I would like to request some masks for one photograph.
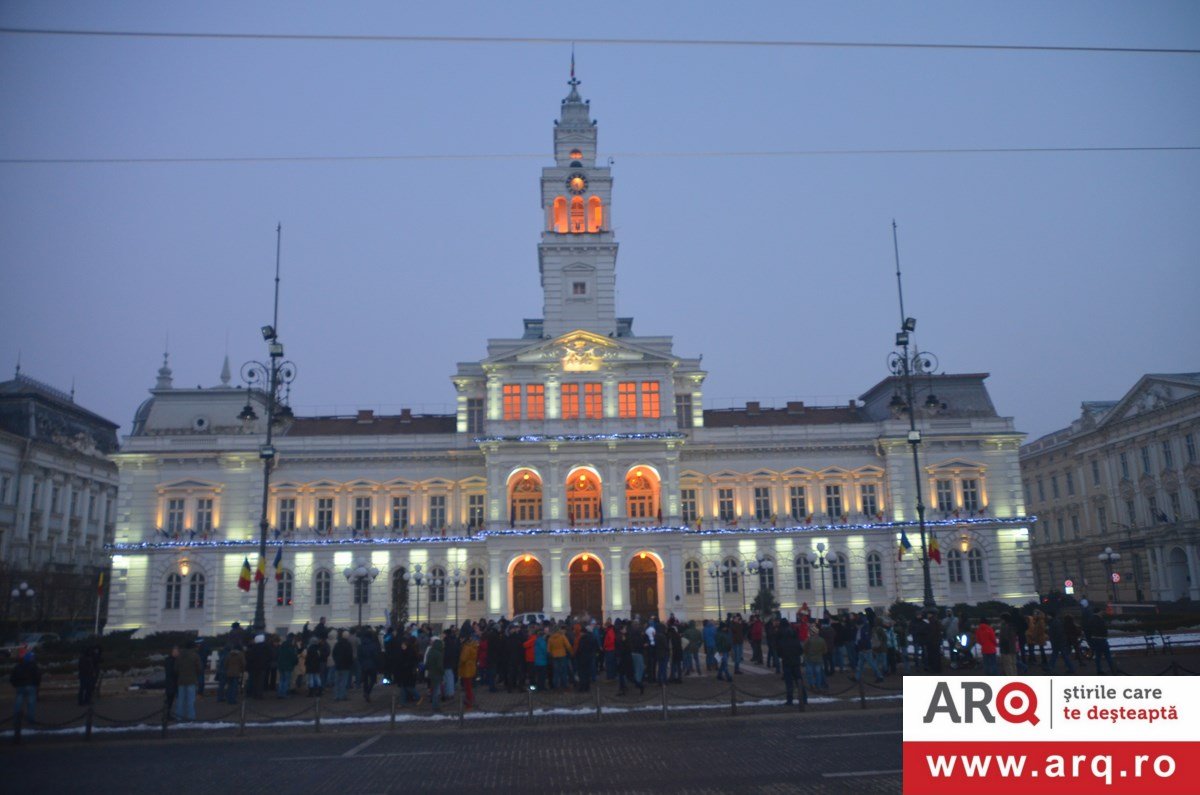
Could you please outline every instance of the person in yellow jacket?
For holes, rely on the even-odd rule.
[[[547,647],[551,660],[553,669],[552,678],[552,688],[569,688],[571,683],[569,664],[570,658],[574,651],[573,646],[560,626],[555,629],[548,640]]]
[[[473,690],[473,682],[477,673],[477,665],[479,646],[479,641],[473,634],[463,640],[459,653],[458,672],[464,697],[464,707],[472,709],[475,705]]]

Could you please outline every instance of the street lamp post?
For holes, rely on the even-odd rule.
[[[35,590],[29,586],[27,582],[21,581],[18,586],[12,589],[11,594],[12,600],[17,603],[18,617],[18,641],[22,631],[26,603],[31,605],[35,596]]]
[[[251,401],[249,389],[257,388],[263,392],[266,409],[266,435],[264,444],[259,448],[259,456],[263,463],[263,480],[261,500],[259,551],[260,566],[266,557],[267,534],[269,527],[268,511],[270,491],[270,478],[276,454],[272,439],[276,423],[282,424],[294,418],[287,401],[290,395],[290,385],[296,377],[296,366],[291,362],[283,359],[284,349],[278,338],[279,265],[280,261],[281,226],[277,229],[275,290],[273,324],[261,327],[262,337],[268,346],[269,364],[252,360],[242,365],[241,376],[247,387],[247,402],[238,417],[248,429],[258,418]],[[253,626],[256,631],[265,629],[265,595],[266,577],[257,581],[255,616]]]
[[[419,611],[420,595],[421,589],[427,579],[427,575],[422,570],[422,564],[417,563],[413,567],[413,571],[405,573],[403,577],[406,583],[411,582],[416,585],[416,607],[414,615],[414,623],[419,624]]]
[[[459,604],[459,588],[467,582],[467,578],[460,568],[456,567],[446,581],[454,590],[454,623],[457,624]]]
[[[722,572],[720,568],[716,562],[711,562],[708,568],[708,574],[713,580],[716,587],[718,607],[718,624],[722,619],[721,592],[723,584],[721,580]]]
[[[911,447],[914,471],[916,504],[920,535],[924,606],[932,608],[935,604],[932,586],[925,520],[925,506],[923,502],[919,450],[922,435],[915,426],[916,407],[913,375],[932,374],[937,368],[937,357],[930,353],[919,351],[910,351],[910,334],[915,331],[916,319],[905,315],[904,311],[896,225],[893,220],[893,234],[901,323],[901,329],[895,336],[896,347],[902,350],[889,354],[888,365],[893,374],[901,378],[906,398],[894,395],[891,402],[892,409],[907,411],[909,422],[908,441]],[[926,409],[936,409],[940,404],[931,390],[924,403]]]
[[[819,569],[822,589],[823,619],[829,615],[826,588],[825,571],[829,566],[827,559],[827,549],[824,542],[818,542],[816,546],[817,552],[817,561],[813,562],[812,567]]]
[[[758,552],[754,561],[749,562],[746,568],[748,573],[752,575],[760,575],[760,583],[762,574],[770,572],[774,569],[774,561],[769,558],[764,552]]]
[[[1133,540],[1133,533],[1135,528],[1133,526],[1120,523],[1113,523],[1118,527],[1122,528],[1126,531],[1127,541],[1123,546],[1131,553],[1132,567],[1135,587],[1136,601],[1141,604],[1144,600],[1144,594],[1140,580],[1140,562],[1138,556],[1135,551],[1135,543]]]
[[[1113,566],[1121,557],[1120,553],[1113,551],[1111,547],[1105,547],[1104,551],[1100,553],[1097,557],[1105,566],[1112,593],[1112,598],[1113,602],[1118,601],[1117,582],[1113,575]]]
[[[366,603],[370,585],[379,575],[379,569],[366,563],[361,563],[357,565],[345,568],[343,573],[347,581],[351,584],[353,600],[358,605],[358,620],[357,625],[361,630],[362,622],[363,603]]]

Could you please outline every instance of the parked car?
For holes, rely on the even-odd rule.
[[[542,624],[548,620],[546,614],[538,612],[530,612],[515,615],[512,620],[513,623],[521,625],[536,624]]]

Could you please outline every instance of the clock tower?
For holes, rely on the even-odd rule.
[[[562,101],[560,117],[555,123],[553,138],[555,164],[542,169],[541,198],[544,214],[544,228],[539,246],[539,272],[544,295],[543,336],[551,338],[579,329],[606,336],[616,336],[618,332],[615,302],[615,266],[617,246],[612,230],[610,206],[612,186],[611,169],[596,164],[597,124],[590,117],[590,106],[580,96],[572,64],[569,95]]]

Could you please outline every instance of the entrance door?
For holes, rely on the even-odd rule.
[[[601,622],[603,618],[603,604],[602,571],[598,562],[592,555],[587,558],[577,558],[571,565],[569,575],[570,601],[570,611],[572,616],[579,617],[588,616]]]
[[[513,570],[512,576],[513,592],[513,615],[531,612],[543,612],[543,574],[540,562],[531,557],[517,563]]]
[[[658,569],[655,559],[647,555],[639,555],[633,559],[630,566],[629,581],[631,614],[640,617],[645,620],[652,616],[657,615],[659,607],[658,588]]]

